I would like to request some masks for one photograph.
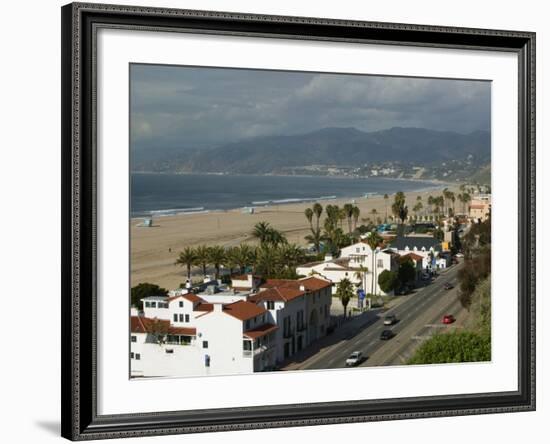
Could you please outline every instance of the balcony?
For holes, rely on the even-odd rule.
[[[269,344],[267,345],[263,345],[254,349],[255,350],[243,350],[243,357],[250,357],[257,356],[264,352],[273,348],[273,345]]]

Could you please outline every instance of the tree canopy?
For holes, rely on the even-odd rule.
[[[131,305],[132,305],[139,309],[143,309],[141,299],[146,297],[153,296],[163,296],[167,295],[168,291],[166,289],[162,288],[155,284],[147,283],[141,283],[131,288]]]
[[[469,331],[454,331],[450,333],[438,334],[422,344],[415,354],[408,362],[408,364],[426,364],[449,363],[491,361],[491,341],[489,335],[484,335]]]

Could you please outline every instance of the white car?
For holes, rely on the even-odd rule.
[[[346,366],[355,366],[359,364],[361,362],[362,358],[362,352],[358,351],[354,351],[346,360]]]

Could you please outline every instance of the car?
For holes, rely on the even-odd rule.
[[[450,282],[448,282],[444,284],[444,288],[445,290],[449,290],[454,288],[454,285]]]
[[[392,325],[397,322],[397,319],[396,315],[389,315],[385,316],[383,323],[385,325]]]
[[[388,329],[386,329],[381,332],[380,337],[381,340],[387,340],[391,339],[394,335],[393,331]]]
[[[359,364],[361,362],[362,358],[362,352],[360,351],[355,351],[351,353],[351,354],[346,360],[346,366],[355,366]]]
[[[452,314],[448,314],[443,316],[443,321],[442,319],[443,324],[450,324],[454,323],[456,319],[455,318]]]

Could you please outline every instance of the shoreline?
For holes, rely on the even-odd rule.
[[[253,225],[261,221],[265,221],[285,235],[289,242],[305,246],[307,243],[304,238],[310,231],[309,223],[304,215],[305,209],[311,207],[313,201],[256,207],[254,213],[241,212],[241,208],[228,210],[192,213],[154,217],[152,227],[137,226],[141,218],[129,218],[131,265],[131,286],[144,282],[150,282],[168,289],[176,288],[184,280],[185,270],[174,265],[178,254],[187,246],[195,247],[199,245],[232,247],[243,243],[254,245],[258,242],[251,236]],[[358,225],[365,223],[362,219],[384,219],[386,214],[390,215],[394,193],[389,194],[388,205],[383,198],[383,194],[374,196],[338,198],[321,202],[324,208],[327,203],[340,206],[354,199],[361,212]],[[459,184],[448,186],[441,184],[437,187],[405,192],[406,199],[410,214],[418,196],[422,196],[422,201],[426,209],[428,195],[437,195],[446,187],[454,191],[458,190]]]
[[[258,209],[276,207],[283,205],[306,204],[320,203],[346,200],[346,201],[380,197],[386,194],[391,197],[395,195],[398,191],[388,193],[368,192],[358,196],[323,196],[316,198],[287,198],[283,197],[279,199],[268,200],[254,203],[254,202],[241,206],[234,206],[227,208],[209,209],[205,207],[173,208],[164,208],[146,211],[142,211],[143,215],[130,215],[130,221],[136,221],[149,217],[156,218],[162,218],[170,216],[186,216],[196,214],[201,214],[224,213],[234,211],[240,211],[251,208]],[[461,183],[447,182],[436,180],[426,180],[406,178],[402,179],[396,178],[357,178],[341,176],[326,176],[327,177],[346,180],[365,179],[379,179],[391,181],[398,181],[421,182],[429,183],[430,185],[403,191],[405,194],[410,193],[424,193],[445,188],[458,188]],[[316,178],[324,176],[304,175],[254,175],[250,174],[244,176],[255,176],[262,177],[266,176],[287,177],[306,177]],[[216,173],[142,173],[146,174],[216,175],[221,175]]]

